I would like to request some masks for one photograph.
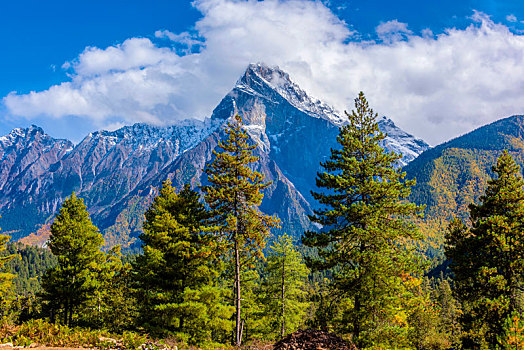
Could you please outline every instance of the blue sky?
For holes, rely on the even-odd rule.
[[[3,48],[0,57],[1,76],[0,83],[0,95],[4,96],[13,90],[24,93],[34,90],[43,90],[66,79],[66,72],[60,68],[64,62],[72,60],[88,46],[105,47],[123,42],[127,38],[140,36],[152,37],[157,29],[168,29],[175,32],[183,31],[192,26],[201,15],[188,1],[158,0],[147,1],[129,0],[92,0],[86,1],[40,0],[3,1],[0,8],[0,32]]]
[[[516,16],[524,15],[524,3],[518,0],[428,0],[424,1],[410,0],[385,1],[381,0],[361,1],[348,1],[332,0],[327,2],[332,9],[349,23],[354,23],[357,30],[373,36],[375,27],[380,23],[395,19],[401,22],[408,23],[410,28],[415,32],[420,32],[427,27],[437,34],[448,28],[458,27],[463,28],[470,24],[467,18],[471,16],[474,10],[489,14],[495,22],[507,22],[506,17],[512,14]],[[524,25],[520,23],[515,26],[524,30]]]
[[[377,1],[285,1],[201,0],[194,2],[158,0],[66,1],[19,0],[1,3],[0,12],[0,31],[2,46],[0,58],[0,94],[3,98],[0,108],[0,134],[6,134],[11,128],[36,123],[55,137],[66,137],[77,142],[88,132],[100,128],[113,128],[135,122],[147,122],[163,125],[188,117],[205,118],[224,94],[230,90],[244,67],[253,60],[283,67],[307,91],[343,110],[360,89],[375,99],[378,111],[389,116],[404,128],[434,144],[511,113],[524,113],[524,105],[519,100],[524,92],[524,82],[515,78],[524,50],[521,44],[524,15],[524,5],[519,1]],[[489,84],[498,73],[506,85],[513,84],[513,98],[502,85],[486,95]],[[455,91],[445,92],[469,81],[461,93],[466,105],[454,100]],[[344,81],[336,77],[340,66],[348,67],[345,78],[353,83],[341,90]],[[390,57],[393,63],[387,71],[379,55]],[[471,54],[478,66],[474,72],[468,59]],[[447,81],[465,74],[469,76],[448,85]],[[481,104],[494,101],[500,104],[488,109]],[[403,83],[400,88],[391,82],[392,77]],[[293,52],[287,52],[288,42],[294,43]],[[449,68],[444,63],[451,59],[454,63]],[[440,61],[430,61],[442,53]],[[446,120],[454,120],[452,130]],[[372,62],[365,66],[361,59]],[[157,92],[170,90],[163,95]]]

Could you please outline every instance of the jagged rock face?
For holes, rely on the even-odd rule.
[[[271,185],[264,191],[264,198],[260,209],[265,213],[278,216],[281,220],[281,227],[272,232],[276,234],[283,232],[298,236],[305,230],[309,230],[314,228],[307,217],[312,211],[309,203],[295,187],[293,183],[288,179],[270,155],[258,147],[255,152],[259,158],[254,168],[265,175],[265,181],[271,181]],[[215,132],[195,147],[181,155],[176,161],[166,167],[158,176],[143,184],[131,197],[142,194],[147,195],[151,193],[151,189],[167,178],[171,179],[173,184],[177,188],[181,188],[186,183],[190,183],[193,187],[199,184],[208,185],[207,176],[203,170],[208,162],[213,160],[213,152],[217,147],[219,142],[226,137],[223,129]],[[129,201],[124,199],[123,203]],[[110,217],[115,214],[105,216]]]
[[[15,129],[11,134],[0,139],[5,159],[2,163],[1,179],[11,173],[11,177],[2,182],[0,193],[3,201],[0,210],[2,214],[2,228],[11,234],[14,239],[23,237],[37,230],[39,225],[49,220],[58,209],[61,202],[74,191],[83,198],[90,212],[94,217],[134,190],[137,185],[146,180],[157,175],[165,166],[175,160],[179,155],[199,142],[214,128],[216,124],[208,120],[204,122],[190,121],[166,128],[138,124],[112,132],[102,131],[90,134],[74,148],[72,142],[53,139],[38,128],[22,130]],[[28,216],[23,225],[19,224],[25,212]]]
[[[69,154],[59,162],[52,173],[54,177],[50,191],[58,191],[57,195],[68,196],[73,190],[78,192],[85,200],[92,213],[96,214],[132,191],[143,181],[155,176],[168,164],[172,162],[186,150],[192,148],[206,136],[208,128],[212,128],[212,122],[199,122],[193,121],[179,125],[163,128],[139,124],[123,128],[113,132],[102,131],[90,134]]]
[[[65,156],[72,150],[74,145],[70,141],[54,139],[45,134],[41,128],[33,126],[26,129],[15,129],[9,134],[0,138],[0,205],[1,225],[3,232],[9,234],[16,239],[35,231],[36,225],[46,221],[48,214],[44,204],[38,202],[36,198],[43,194],[43,186],[48,176],[50,167]]]
[[[406,165],[417,157],[421,153],[430,148],[428,144],[422,140],[414,137],[396,126],[390,118],[382,117],[378,122],[379,129],[387,135],[382,146],[389,151],[391,151],[403,155],[398,164],[401,168]]]
[[[203,121],[187,121],[165,128],[136,124],[113,132],[103,131],[92,133],[76,146],[65,140],[54,140],[37,127],[27,130],[15,129],[10,135],[0,138],[0,151],[4,159],[0,165],[0,214],[0,225],[16,239],[27,235],[52,218],[62,201],[74,191],[85,200],[94,222],[104,233],[109,244],[127,244],[136,239],[143,221],[143,214],[163,181],[169,178],[178,189],[188,182],[194,187],[207,181],[203,169],[212,158],[219,141],[225,137],[223,130],[228,120],[237,113],[242,116],[247,130],[254,142],[258,143],[257,153],[259,160],[255,167],[273,184],[266,190],[261,208],[265,213],[279,216],[283,222],[281,230],[298,237],[305,230],[313,228],[306,216],[312,213],[312,199],[310,191],[314,189],[316,172],[320,170],[320,163],[329,157],[330,149],[335,147],[339,127],[346,120],[324,103],[313,99],[291,81],[288,75],[280,70],[258,64],[249,66],[234,88],[216,107],[210,119]],[[380,129],[389,135],[385,142],[386,149],[404,153],[404,165],[429,146],[399,129],[387,118],[379,122]],[[21,213],[32,213],[31,219],[20,225]],[[24,198],[21,204],[14,207],[9,205],[17,202],[17,198]]]
[[[236,114],[241,115],[247,125],[246,129],[254,140],[259,143],[259,148],[270,155],[286,176],[298,189],[308,202],[314,203],[310,192],[315,189],[315,179],[317,172],[322,170],[319,164],[329,158],[331,149],[338,147],[336,140],[340,126],[346,123],[347,118],[341,116],[332,108],[317,100],[312,99],[291,80],[287,74],[277,69],[271,69],[263,65],[258,64],[249,66],[232,91],[226,96],[215,110],[212,118],[224,119]],[[387,135],[383,145],[387,150],[404,155],[397,166],[404,166],[429,147],[429,145],[398,128],[390,119],[383,117],[378,123],[380,130]]]
[[[55,163],[73,149],[73,145],[70,141],[64,140],[56,140],[45,134],[42,129],[35,126],[25,129],[15,129],[9,134],[0,138],[0,155],[1,159],[0,166],[0,204],[2,207],[11,205],[8,199],[11,193],[21,192],[34,193],[39,190],[39,184],[35,182],[41,175],[47,173],[50,165]]]

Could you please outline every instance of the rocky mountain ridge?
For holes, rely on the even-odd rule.
[[[0,139],[0,199],[0,226],[15,239],[19,239],[37,231],[42,225],[52,219],[62,201],[74,191],[84,199],[95,223],[101,229],[110,245],[118,243],[128,245],[135,241],[140,229],[144,212],[163,180],[170,179],[178,189],[186,182],[196,186],[207,181],[203,171],[205,164],[211,160],[213,151],[224,136],[223,129],[226,122],[237,113],[242,116],[247,130],[254,142],[258,142],[257,154],[260,160],[255,167],[274,183],[267,189],[261,208],[265,213],[278,215],[282,220],[282,230],[299,237],[304,230],[313,228],[306,216],[312,212],[312,200],[310,192],[314,188],[316,172],[321,169],[319,163],[329,157],[330,149],[336,146],[337,128],[345,122],[334,109],[318,100],[311,98],[281,70],[260,64],[251,64],[232,90],[217,106],[210,117],[203,121],[184,121],[168,127],[158,127],[142,124],[124,127],[115,131],[100,131],[89,134],[76,146],[66,140],[56,140],[45,134],[40,128],[18,129]],[[389,135],[385,142],[386,149],[404,153],[403,165],[430,146],[399,129],[388,118],[379,121],[380,129]]]

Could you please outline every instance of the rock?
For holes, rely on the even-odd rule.
[[[112,338],[104,337],[103,338],[102,336],[98,338],[100,342],[113,343],[115,344],[119,342],[117,340]]]

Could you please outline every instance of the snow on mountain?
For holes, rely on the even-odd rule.
[[[237,82],[235,87],[229,95],[234,110],[238,113],[244,113],[262,115],[273,105],[282,103],[280,98],[308,116],[325,120],[337,127],[347,124],[347,117],[340,114],[331,107],[321,101],[311,97],[295,83],[291,80],[288,74],[277,67],[271,68],[261,63],[249,65],[245,73]],[[378,121],[379,129],[387,135],[383,145],[387,150],[403,155],[403,158],[399,161],[398,166],[404,166],[429,147],[423,140],[419,139],[397,127],[391,119],[384,117]],[[287,128],[278,127],[278,132],[274,132],[275,128],[267,127],[267,121],[260,122],[263,118],[252,118],[246,128],[254,140],[264,149],[270,148],[276,152],[281,152],[279,140],[282,136],[287,135],[291,132],[298,133],[309,124],[295,120],[285,115],[283,120],[279,118],[281,123],[289,123]],[[251,96],[252,102],[246,103],[249,99],[241,95]]]
[[[66,145],[70,146],[70,141],[62,139],[55,139],[48,135],[44,133],[43,129],[35,125],[31,125],[30,127],[26,128],[15,128],[8,134],[0,137],[0,152],[5,151],[9,147],[22,143],[23,144],[34,141],[36,138],[41,140],[47,146],[58,144],[62,146]]]
[[[91,133],[86,139],[97,139],[108,144],[111,147],[121,144],[129,148],[133,153],[138,152],[150,151],[156,148],[161,144],[168,144],[174,148],[176,156],[192,148],[217,129],[222,124],[214,120],[208,118],[203,121],[192,119],[183,120],[174,125],[163,127],[154,126],[142,123],[138,123],[131,126],[126,126],[114,131],[106,131],[104,130]]]
[[[315,118],[320,118],[328,120],[337,125],[344,123],[345,118],[340,116],[332,107],[317,99],[311,97],[295,83],[290,79],[289,74],[281,70],[277,67],[271,68],[261,63],[250,64],[247,69],[245,74],[237,81],[235,88],[250,93],[260,93],[254,89],[253,83],[260,85],[252,76],[256,76],[269,87],[279,94],[292,105],[299,110]]]
[[[399,165],[402,167],[406,165],[424,151],[430,148],[428,144],[422,140],[411,135],[396,126],[392,120],[384,116],[378,122],[379,129],[386,135],[383,146],[388,150],[403,156],[399,161]]]
[[[27,189],[30,184],[34,179],[47,171],[50,164],[65,156],[74,146],[70,141],[61,139],[55,139],[48,135],[39,127],[33,125],[28,128],[17,128],[13,130],[7,135],[0,137],[0,193],[4,193],[4,197],[0,199],[0,206],[7,200],[5,193],[14,191]]]
[[[259,160],[256,166],[272,183],[265,192],[261,210],[282,219],[282,231],[299,237],[304,230],[315,229],[307,218],[315,204],[310,192],[315,188],[315,178],[321,163],[329,157],[331,148],[337,147],[336,139],[339,129],[347,120],[326,104],[311,97],[277,67],[271,68],[261,64],[251,64],[229,94],[217,105],[210,118],[203,121],[188,120],[166,127],[136,124],[113,131],[99,131],[88,134],[77,146],[66,140],[56,140],[45,134],[41,128],[15,129],[8,135],[0,137],[0,226],[15,239],[26,236],[51,219],[62,201],[74,191],[83,198],[94,221],[105,235],[107,242],[127,244],[136,240],[141,228],[144,212],[162,181],[170,178],[177,190],[187,183],[195,186],[208,180],[203,170],[213,156],[213,152],[224,137],[224,125],[234,114],[240,114],[244,121],[246,132],[261,146],[256,149]],[[405,165],[428,147],[426,143],[397,128],[391,120],[384,118],[379,121],[379,128],[388,135],[384,143],[386,150],[404,154],[399,165]],[[22,222],[20,217],[30,217]]]

